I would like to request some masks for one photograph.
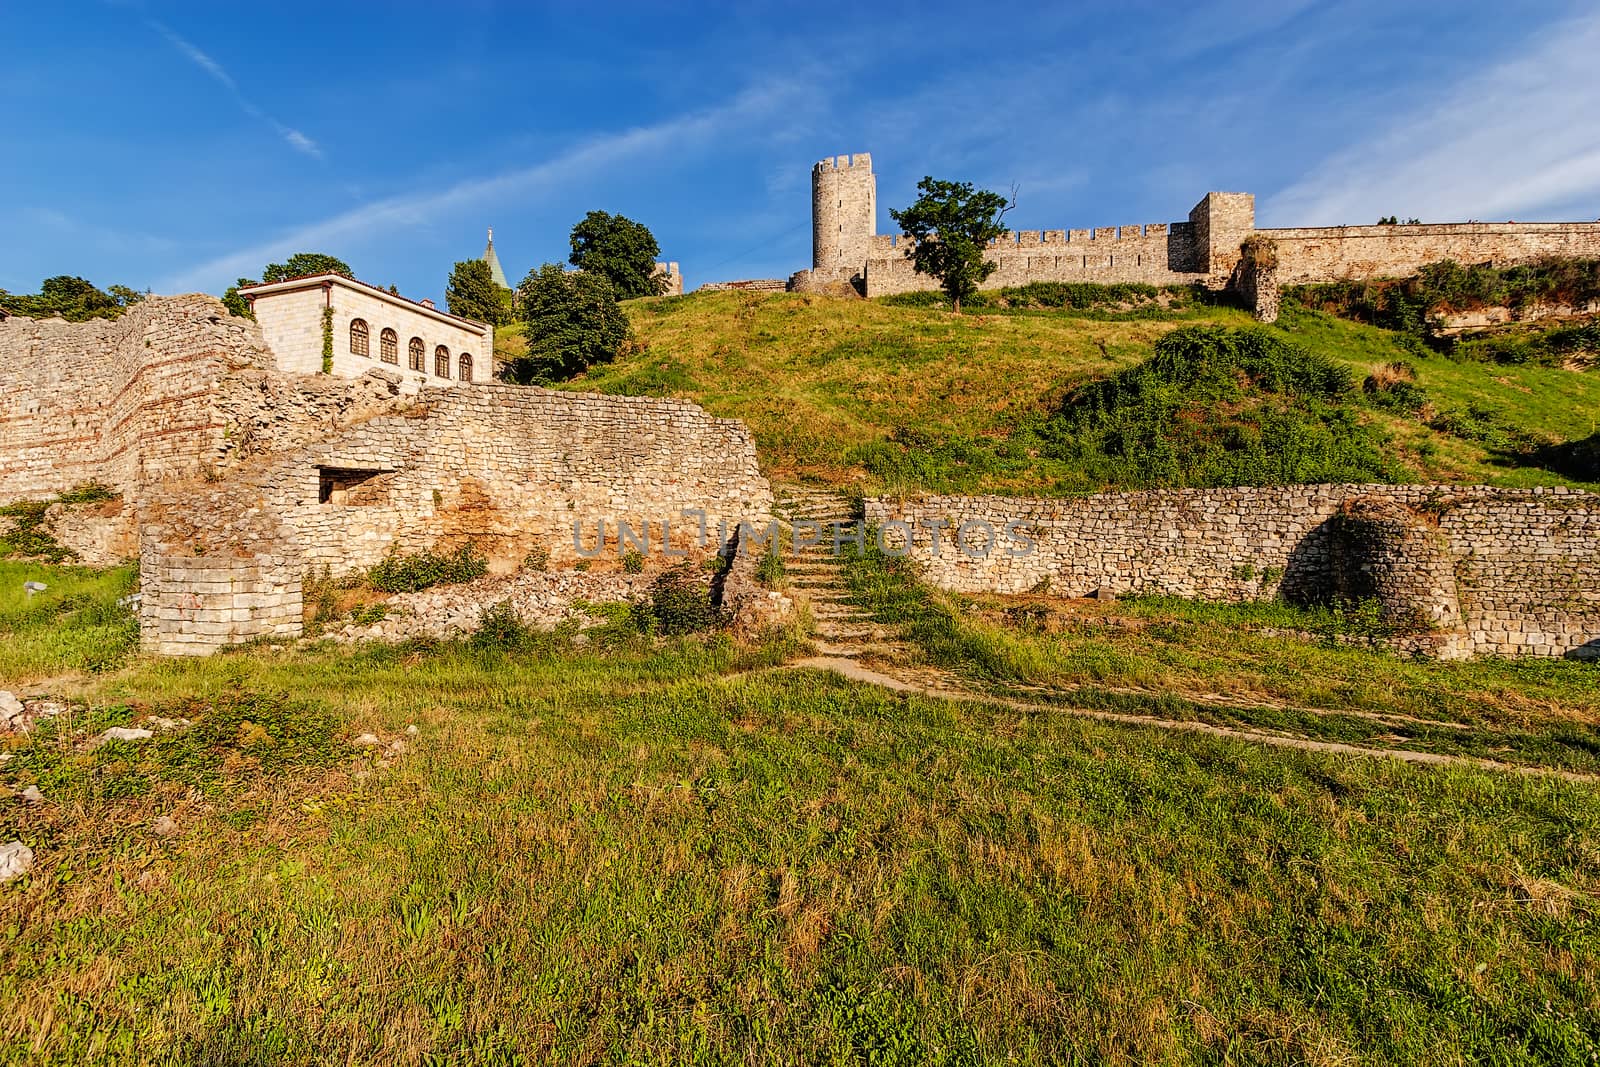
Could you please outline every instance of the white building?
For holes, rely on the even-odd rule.
[[[401,375],[403,390],[411,392],[421,387],[491,381],[493,373],[493,326],[441,312],[429,302],[416,302],[342,275],[327,273],[241,288],[239,293],[249,301],[266,340],[284,372],[310,374],[330,370],[333,375],[355,378],[377,367]],[[331,368],[325,366],[325,339],[332,335]]]

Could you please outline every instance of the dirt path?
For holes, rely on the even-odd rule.
[[[834,547],[833,525],[855,522],[849,499],[829,490],[791,485],[776,487],[778,516],[791,523],[816,523],[821,534],[817,543],[793,551],[793,537],[785,563],[791,593],[808,602],[815,617],[818,654],[786,665],[784,669],[803,668],[831,671],[848,679],[894,691],[940,699],[981,703],[1022,711],[1066,714],[1103,722],[1220,737],[1295,750],[1392,759],[1417,764],[1469,767],[1529,775],[1553,775],[1572,782],[1595,783],[1600,776],[1551,768],[1514,765],[1484,758],[1395,748],[1376,748],[1259,730],[1070,706],[1073,689],[1020,688],[1056,698],[1048,702],[1035,702],[974,690],[946,671],[903,665],[914,658],[895,628],[876,623],[868,613],[852,603]],[[1118,688],[1107,690],[1130,695],[1172,695],[1199,705],[1226,708],[1269,707],[1312,715],[1341,715],[1395,724],[1415,724],[1447,729],[1466,729],[1464,724],[1372,712],[1303,708],[1266,698],[1258,700],[1215,694]]]

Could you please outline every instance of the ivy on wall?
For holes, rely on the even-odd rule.
[[[326,305],[322,311],[322,357],[321,372],[325,374],[332,374],[334,346],[333,335],[333,309]]]

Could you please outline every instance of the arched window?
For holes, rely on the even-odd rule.
[[[434,368],[436,376],[449,379],[450,375],[450,359],[449,352],[446,346],[440,345],[435,348],[434,361]]]
[[[384,328],[380,334],[380,357],[383,362],[394,364],[398,364],[398,340],[396,331],[391,328]]]
[[[425,358],[425,348],[424,343],[420,337],[412,337],[408,344],[408,356],[410,369],[417,372],[426,373]]]
[[[366,357],[370,357],[369,340],[369,328],[366,321],[356,317],[350,324],[350,350],[352,354]]]
[[[465,382],[472,382],[473,358],[470,353],[463,352],[458,357],[458,364],[459,380]]]

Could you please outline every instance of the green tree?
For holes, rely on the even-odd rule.
[[[118,305],[125,308],[144,300],[149,293],[143,293],[126,286],[114,284],[108,287],[108,293],[116,301]]]
[[[235,284],[224,291],[221,298],[225,306],[232,315],[245,318],[255,319],[249,301],[240,294],[239,290],[244,287],[259,284],[256,280],[240,277]]]
[[[129,306],[143,299],[144,295],[126,286],[112,285],[109,292],[103,291],[84,278],[64,275],[45,278],[37,295],[0,294],[0,301],[9,313],[26,317],[45,318],[58,316],[77,323],[92,318],[116,318]]]
[[[284,264],[269,264],[263,269],[261,284],[269,284],[303,276],[326,273],[334,273],[353,278],[353,272],[349,265],[336,257],[320,253],[301,252],[291,256]]]
[[[919,199],[903,211],[890,210],[891,218],[918,243],[907,251],[916,272],[935,278],[952,301],[953,309],[959,313],[962,299],[970,297],[998,266],[984,257],[986,244],[1006,231],[1001,219],[1016,203],[993,191],[976,190],[971,183],[940,181],[927,176],[918,183]]]
[[[495,284],[488,264],[479,258],[455,263],[446,287],[447,306],[452,314],[497,326],[503,325],[509,321],[508,310],[500,288]]]
[[[570,263],[587,273],[602,275],[609,281],[618,299],[658,295],[663,291],[664,279],[655,275],[656,258],[660,252],[658,243],[648,228],[623,216],[592,210],[572,229]]]
[[[239,292],[241,288],[284,281],[293,278],[325,273],[333,273],[353,278],[353,272],[349,265],[336,257],[325,254],[303,252],[294,254],[283,264],[274,263],[266,265],[259,280],[241,277],[224,292],[221,299],[231,314],[241,317],[255,318],[248,302]]]
[[[519,314],[526,325],[527,353],[506,365],[505,379],[522,384],[541,384],[572,377],[593,364],[613,360],[630,334],[628,322],[619,306],[612,285],[602,274],[565,271],[560,265],[548,263],[529,273],[518,289]]]

